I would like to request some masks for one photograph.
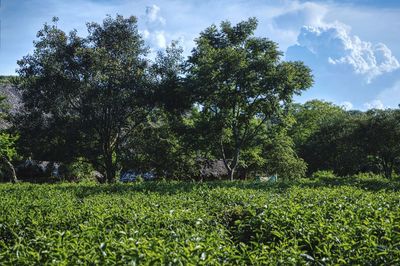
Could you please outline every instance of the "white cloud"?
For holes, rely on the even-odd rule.
[[[299,45],[305,47],[310,51],[333,65],[345,65],[350,66],[355,73],[363,76],[368,84],[376,77],[400,68],[399,62],[392,54],[391,50],[384,43],[373,44],[369,42],[361,40],[358,36],[351,35],[349,27],[340,23],[335,23],[330,25],[317,27],[309,26],[303,27],[298,38]]]
[[[345,101],[340,104],[340,105],[344,110],[349,111],[347,110],[351,110],[353,109],[353,105],[352,103],[348,101]]]
[[[340,65],[346,71],[350,70],[364,79],[366,83],[370,83],[377,77],[400,68],[400,64],[389,48],[385,44],[380,42],[374,43],[363,40],[359,37],[351,33],[351,27],[336,20],[332,21],[327,20],[328,15],[332,12],[333,6],[324,4],[307,2],[301,3],[296,1],[287,7],[286,11],[276,16],[273,20],[275,29],[281,29],[286,36],[293,36],[293,33],[297,33],[297,45],[306,49],[315,56],[314,60],[321,65],[325,65],[324,68],[328,68],[327,63],[338,68]],[[298,49],[297,53],[301,52]]]
[[[160,7],[156,5],[151,5],[153,6],[147,6],[146,9],[145,14],[146,12],[146,23],[149,24],[159,24],[164,25],[166,24],[166,20],[160,14]]]
[[[323,5],[309,2],[301,3],[294,1],[288,6],[284,6],[283,12],[274,18],[274,23],[277,27],[282,28],[298,31],[301,26],[320,26],[325,25],[324,18],[328,11],[327,7]]]
[[[376,99],[381,102],[385,103],[385,107],[392,108],[396,108],[399,106],[400,102],[400,80],[398,80],[390,87],[383,90],[377,95]]]
[[[140,31],[143,37],[147,42],[150,46],[150,50],[154,57],[156,50],[166,48],[167,44],[167,33],[163,29],[166,24],[166,19],[160,15],[160,11],[161,11],[160,7],[156,5],[147,6],[145,10],[145,29]]]
[[[334,59],[329,56],[329,63],[334,64],[347,64],[351,66],[356,73],[365,76],[367,83],[369,83],[376,77],[388,72],[392,72],[400,67],[398,60],[393,56],[391,51],[385,44],[379,43],[375,45],[369,42],[365,42],[361,40],[356,36],[342,35],[341,37],[343,42],[345,55],[339,58]]]
[[[161,48],[166,48],[167,44],[167,43],[164,31],[156,31],[154,34],[155,41],[158,47]]]
[[[145,29],[146,30],[140,31],[140,33],[145,40],[149,38],[150,34],[150,32],[149,31]]]
[[[382,102],[381,100],[373,100],[373,101],[365,103],[364,106],[364,108],[369,109],[367,110],[372,109],[384,109],[386,108]]]

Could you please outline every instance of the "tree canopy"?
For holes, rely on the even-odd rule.
[[[231,180],[261,173],[268,175],[278,174],[282,179],[299,178],[319,170],[332,170],[335,174],[347,175],[370,171],[382,174],[389,178],[395,173],[400,173],[399,122],[399,110],[348,111],[329,102],[314,100],[301,104],[292,102],[295,95],[299,95],[313,84],[311,70],[301,62],[284,61],[276,43],[266,38],[256,36],[257,20],[252,18],[234,25],[225,20],[218,26],[212,25],[201,32],[190,55],[184,59],[182,48],[174,41],[164,50],[157,51],[155,57],[149,56],[149,51],[138,29],[136,17],[107,16],[102,23],[87,23],[88,36],[82,37],[75,30],[67,33],[58,28],[56,17],[52,24],[47,24],[38,32],[33,51],[19,61],[18,78],[11,78],[22,93],[22,107],[13,116],[12,122],[14,127],[1,135],[1,153],[11,163],[17,150],[24,158],[65,163],[77,169],[84,164],[86,168],[100,171],[104,176],[103,181],[113,182],[118,172],[133,169],[138,172],[151,172],[161,177],[186,179],[199,178],[202,164],[218,166],[220,174],[227,175]],[[3,120],[7,107],[2,97],[0,107]],[[9,77],[0,79],[10,84]]]
[[[137,28],[137,21],[135,17],[124,18],[118,15],[117,18],[107,17],[102,24],[87,23],[88,36],[84,38],[78,36],[76,30],[67,34],[53,25],[45,24],[44,28],[38,32],[38,41],[34,42],[35,51],[18,62],[20,67],[18,72],[22,80],[20,87],[23,93],[24,111],[19,119],[23,134],[31,134],[33,129],[36,138],[48,143],[58,146],[63,153],[58,155],[52,154],[51,158],[82,156],[104,171],[109,182],[115,179],[120,145],[138,125],[144,122],[152,106],[151,95],[153,89],[148,79],[148,63],[145,57],[147,50]],[[48,130],[54,133],[47,134]]]
[[[196,101],[201,107],[200,113],[206,118],[210,128],[206,134],[212,133],[210,138],[219,149],[231,179],[233,179],[243,147],[255,138],[264,124],[274,119],[281,114],[292,100],[293,95],[299,94],[311,86],[313,81],[310,69],[301,62],[286,62],[281,60],[282,53],[278,49],[277,44],[265,38],[255,37],[254,32],[257,26],[257,21],[254,17],[232,26],[230,22],[222,22],[219,29],[214,25],[204,30],[196,40],[196,46],[188,60],[188,78]]]

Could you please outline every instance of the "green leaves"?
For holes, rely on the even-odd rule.
[[[68,162],[78,157],[83,157],[106,175],[109,182],[114,181],[119,160],[116,153],[137,126],[144,122],[154,105],[154,100],[151,96],[153,89],[150,81],[146,47],[137,27],[136,17],[125,18],[118,15],[114,18],[108,15],[102,24],[87,23],[89,33],[85,38],[78,37],[76,30],[67,34],[53,25],[45,24],[38,34],[38,39],[34,44],[34,53],[26,56],[18,62],[20,67],[18,71],[21,78],[20,87],[24,110],[18,113],[15,121],[24,142],[21,146],[29,147],[28,153],[47,160]]]
[[[10,134],[6,133],[0,133],[0,156],[3,156],[10,160],[14,159],[17,155],[17,153],[15,147],[15,143],[18,138],[18,136],[14,136]]]
[[[277,44],[265,38],[254,37],[254,32],[257,26],[257,19],[251,18],[234,26],[227,22],[221,23],[220,29],[212,26],[205,30],[196,41],[196,46],[188,60],[188,79],[194,98],[202,107],[200,114],[207,120],[209,125],[217,134],[212,134],[208,131],[202,133],[212,145],[219,148],[216,157],[223,158],[231,179],[235,178],[234,173],[239,163],[243,150],[260,134],[262,126],[272,120],[282,112],[292,100],[293,94],[299,94],[311,86],[313,81],[310,69],[300,62],[285,62],[281,60],[282,53],[278,51]],[[259,124],[252,128],[252,122],[257,119]],[[227,139],[226,132],[230,132],[230,135]]]
[[[0,184],[0,261],[4,264],[24,265],[43,264],[192,264],[208,265],[233,264],[249,265],[272,264],[382,264],[397,265],[400,261],[400,198],[398,183],[394,190],[369,191],[361,188],[347,186],[344,182],[332,188],[317,180],[307,182],[269,184],[244,182],[237,183],[227,182],[198,183],[168,182],[161,183],[119,184],[99,186],[92,184],[62,184],[54,185]]]

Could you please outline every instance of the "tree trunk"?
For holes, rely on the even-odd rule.
[[[113,161],[112,154],[113,153],[109,152],[105,154],[105,161],[106,179],[108,183],[112,183],[115,182],[116,173],[116,169],[114,164]]]
[[[230,181],[234,181],[235,168],[231,168],[229,171],[229,175]]]
[[[10,170],[11,176],[10,180],[12,183],[16,183],[18,180],[16,174],[15,169],[11,162],[4,156],[2,158],[5,163],[6,163]]]
[[[384,176],[388,179],[391,179],[392,177],[393,168],[393,164],[392,162],[388,162],[384,160],[383,163]]]
[[[386,166],[384,172],[386,173],[384,174],[387,179],[391,179],[392,177],[392,167],[388,166]]]
[[[235,152],[230,168],[231,168],[230,175],[230,180],[233,181],[234,179],[235,172],[239,161],[240,150],[241,149],[237,146],[236,145]]]
[[[229,179],[234,182],[236,170],[238,164],[239,156],[239,151],[238,149],[235,153],[234,158],[232,160],[231,164],[227,164],[229,163],[224,159],[224,163],[228,172]]]
[[[222,140],[221,138],[220,143],[220,148],[222,155],[224,164],[228,172],[229,179],[232,181],[234,181],[235,170],[236,170],[238,164],[240,152],[240,148],[237,146],[236,145],[235,152],[235,153],[231,163],[229,164],[227,159],[226,156],[225,151]]]

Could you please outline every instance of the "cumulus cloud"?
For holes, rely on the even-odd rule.
[[[167,44],[165,33],[164,31],[156,31],[154,34],[154,36],[157,46],[161,48],[166,48]]]
[[[385,109],[385,107],[381,100],[373,100],[373,101],[365,103],[364,106],[364,108],[369,109],[367,110],[372,109]]]
[[[163,29],[166,24],[166,18],[162,17],[160,11],[162,10],[156,4],[151,6],[147,6],[145,10],[145,29],[140,31],[143,37],[149,44],[151,51],[154,55],[154,51],[158,49],[162,49],[166,48],[167,44],[167,34]]]
[[[301,60],[312,69],[315,82],[313,88],[302,94],[301,98],[324,98],[337,103],[346,109],[391,108],[396,107],[400,102],[400,80],[397,86],[388,87],[388,84],[392,84],[400,72],[400,66],[397,49],[384,34],[381,39],[377,39],[377,34],[370,34],[356,25],[353,30],[349,25],[354,25],[353,21],[358,19],[341,19],[347,17],[338,15],[342,10],[347,10],[347,15],[355,13],[352,8],[321,2],[315,3],[297,2],[284,12],[276,16],[273,24],[277,31],[281,30],[289,36],[288,32],[296,35],[295,43],[288,46],[285,56],[285,60]],[[374,23],[364,19],[365,28],[373,27]],[[347,104],[345,102],[351,103],[353,107]],[[362,34],[362,38],[357,34]]]
[[[324,18],[328,10],[326,6],[320,4],[308,2],[300,3],[296,2],[292,2],[290,6],[286,6],[282,14],[280,14],[274,18],[274,23],[276,27],[297,31],[300,27],[305,25],[310,26],[318,26],[325,25]]]
[[[303,26],[298,38],[298,45],[307,49],[321,59],[326,61],[321,63],[328,63],[334,65],[341,65],[350,66],[355,73],[363,76],[368,84],[376,77],[400,68],[400,64],[391,51],[384,43],[373,44],[362,40],[357,36],[350,33],[350,28],[342,23],[334,23],[334,24],[322,26]]]
[[[146,23],[149,25],[164,25],[166,24],[166,20],[160,14],[160,7],[157,6],[157,5],[153,5],[151,6],[147,6],[146,9],[145,14],[146,12]]]

